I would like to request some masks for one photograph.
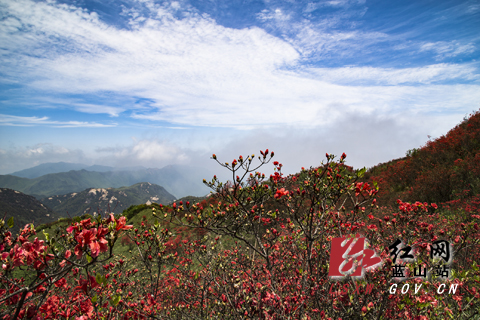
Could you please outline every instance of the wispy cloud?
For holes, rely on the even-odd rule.
[[[122,108],[108,106],[97,104],[77,103],[73,104],[73,105],[77,111],[85,113],[96,114],[108,114],[113,117],[118,117],[121,112],[125,111],[126,108]]]
[[[451,42],[443,41],[439,41],[437,42],[431,42],[425,43],[420,46],[420,51],[432,51],[436,53],[437,59],[442,59],[446,57],[455,57],[460,55],[469,54],[475,52],[476,48],[473,43],[461,43],[458,41],[449,41]]]
[[[319,5],[324,6],[343,7],[348,7],[354,5],[365,4],[366,1],[364,0],[330,0],[328,1],[324,1],[319,3]]]
[[[466,11],[468,14],[472,14],[480,12],[480,4],[476,3],[470,3],[467,8]]]
[[[330,59],[334,56],[341,58],[357,55],[371,45],[393,40],[386,34],[378,31],[360,30],[353,21],[364,15],[367,9],[364,1],[339,0],[341,1],[324,1],[313,3],[304,3],[300,2],[293,7],[289,6],[278,7],[276,2],[256,15],[257,19],[262,23],[264,28],[290,44],[300,53],[303,61],[317,62]],[[335,13],[326,14],[318,17],[312,12],[325,7],[332,7],[336,9]]]
[[[33,110],[44,109],[69,110],[73,110],[84,113],[91,114],[106,114],[112,117],[118,117],[123,112],[129,109],[136,109],[141,110],[144,108],[140,105],[135,105],[128,107],[130,108],[124,107],[112,106],[112,104],[119,103],[118,99],[113,100],[108,97],[103,97],[97,96],[95,100],[98,103],[87,103],[79,98],[67,97],[69,98],[53,97],[40,92],[34,92],[28,95],[17,97],[13,99],[3,99],[0,104],[4,106],[14,105],[20,107],[25,107]],[[133,104],[134,99],[130,99],[132,103]]]
[[[106,124],[102,124],[94,122],[68,121],[53,121],[46,117],[29,117],[8,115],[4,114],[0,114],[0,126],[46,126],[60,128],[68,128],[79,127],[92,128],[113,127],[117,125],[116,123]]]
[[[322,68],[310,68],[305,70],[314,74],[323,81],[347,85],[389,85],[410,84],[414,85],[442,83],[446,81],[451,81],[456,80],[477,82],[480,78],[478,71],[478,66],[475,64],[438,64],[412,68],[385,68],[363,67]]]
[[[257,17],[260,21],[265,22],[274,20],[275,24],[284,23],[284,24],[290,20],[290,15],[284,13],[281,9],[278,8],[274,10],[263,9],[259,14],[258,12]]]

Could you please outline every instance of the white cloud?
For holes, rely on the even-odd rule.
[[[153,160],[157,161],[171,161],[173,160],[182,161],[186,160],[186,156],[177,148],[173,146],[164,144],[157,141],[146,141],[144,140],[137,143],[131,150],[133,154],[138,160],[145,161],[149,161]]]
[[[429,42],[425,43],[420,46],[420,51],[434,51],[437,55],[437,59],[443,59],[447,57],[454,57],[459,55],[468,54],[475,52],[476,48],[474,44],[470,43],[461,43],[458,41],[439,41],[437,42]]]
[[[46,117],[29,117],[0,114],[0,126],[47,126],[61,128],[71,128],[75,127],[92,128],[113,127],[117,125],[116,123],[106,124],[102,124],[94,122],[68,121],[53,121]]]
[[[33,98],[27,95],[25,97],[19,98],[13,101],[7,99],[0,101],[1,104],[5,106],[14,105],[21,107],[25,106],[30,108],[41,109],[73,109],[82,113],[95,114],[107,114],[111,117],[118,117],[123,112],[127,110],[127,107],[110,106],[118,101],[111,102],[113,101],[110,99],[104,98],[107,102],[106,104],[96,103],[86,103],[78,98],[63,98],[46,96],[41,93],[37,93],[35,97]],[[141,105],[135,108],[142,110]]]
[[[148,167],[162,167],[168,164],[175,163],[184,163],[188,162],[190,158],[186,151],[168,142],[155,139],[145,139],[137,141],[135,138],[134,143],[129,146],[122,146],[96,149],[97,153],[100,157],[98,161],[111,165],[120,166],[136,166],[140,165]],[[103,154],[107,154],[107,156],[103,156]]]
[[[68,148],[48,143],[39,144],[17,148],[11,148],[0,150],[0,174],[6,174],[48,162],[60,162],[89,163],[89,159],[87,159],[82,151]]]
[[[361,5],[365,4],[366,0],[328,0],[330,1],[313,2],[309,2],[303,11],[308,13],[316,10],[323,7],[329,6],[337,8],[342,7],[349,7],[357,5]]]
[[[273,20],[277,23],[284,23],[290,20],[291,18],[289,14],[285,14],[282,10],[277,8],[278,9],[272,10],[264,9],[259,13],[257,14],[257,18],[261,21],[265,22],[268,21]]]
[[[293,46],[301,55],[302,61],[317,61],[335,56],[338,60],[344,57],[351,57],[364,51],[369,46],[392,40],[388,35],[382,32],[365,30],[354,27],[356,18],[364,15],[367,9],[364,5],[364,0],[341,0],[339,1],[325,1],[314,3],[300,4],[304,15],[299,16],[295,10],[281,9],[277,8],[265,9],[256,15],[258,21],[262,23],[264,28],[271,31]],[[334,14],[326,14],[320,19],[312,18],[310,12],[326,6],[332,6],[338,8]]]
[[[22,153],[24,157],[33,157],[37,155],[43,155],[49,153],[49,154],[62,155],[69,153],[70,151],[64,147],[58,146],[54,146],[50,144],[38,144],[33,147],[27,147]]]
[[[295,37],[291,39],[292,45],[300,51],[304,59],[310,58],[321,59],[325,57],[330,57],[335,56],[339,59],[342,57],[350,57],[360,53],[370,46],[376,44],[386,41],[391,39],[386,34],[379,32],[363,32],[355,30],[353,31],[327,31],[322,28],[307,23],[302,25]]]
[[[299,68],[304,58],[313,55],[353,55],[358,48],[389,39],[388,35],[380,32],[362,32],[358,31],[326,32],[324,26],[302,21],[298,24],[290,24],[295,36],[286,40],[275,37],[256,27],[237,29],[223,27],[207,16],[200,16],[192,10],[184,11],[182,19],[177,19],[172,13],[179,9],[179,4],[163,6],[157,5],[150,1],[142,2],[149,13],[138,10],[125,10],[124,14],[130,16],[131,29],[120,29],[103,23],[96,14],[70,6],[24,0],[2,3],[2,11],[8,12],[9,19],[4,21],[0,41],[8,46],[3,52],[8,61],[5,73],[39,90],[56,93],[93,94],[108,92],[150,99],[151,103],[140,110],[130,106],[116,107],[74,103],[71,107],[78,111],[90,113],[105,113],[116,116],[128,109],[134,118],[168,122],[177,125],[229,127],[248,129],[261,126],[289,125],[313,128],[341,119],[347,114],[375,115],[390,115],[402,110],[417,112],[431,112],[436,109],[463,108],[473,109],[480,99],[479,85],[442,85],[439,81],[459,80],[478,81],[478,73],[472,65],[456,65],[440,64],[418,68],[396,69],[362,67],[326,68]],[[44,118],[9,117],[4,123],[14,125],[46,124],[60,126],[107,126],[101,124],[70,121],[61,123]],[[422,50],[433,50],[446,55],[473,50],[468,45],[425,43]],[[274,10],[261,13],[260,19],[284,22],[291,18],[288,12]],[[151,153],[138,151],[137,156],[148,160]],[[348,50],[352,43],[356,45],[355,50]]]
[[[454,64],[438,64],[412,68],[384,68],[362,67],[322,68],[312,68],[305,70],[312,73],[321,80],[332,83],[343,84],[385,85],[412,84],[426,84],[439,83],[450,80],[465,80],[472,81],[480,79],[477,67],[472,64],[466,64],[462,65]]]
[[[108,114],[113,117],[118,117],[119,113],[125,111],[125,108],[112,107],[98,104],[74,103],[73,105],[77,111],[93,114]]]
[[[331,0],[329,1],[325,1],[323,5],[328,6],[341,7],[352,6],[350,5],[364,4],[365,2],[365,0]]]

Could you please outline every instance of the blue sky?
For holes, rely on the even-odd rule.
[[[336,154],[347,153],[347,163],[356,167],[370,166],[403,156],[408,149],[416,148],[446,133],[471,112],[480,108],[480,3],[476,1],[365,1],[360,0],[300,1],[164,1],[60,1],[0,0],[0,175],[48,162],[62,161],[104,165],[160,167],[175,164],[215,167],[210,155],[215,153],[224,161],[270,148],[289,174],[301,168],[319,165],[326,152]]]

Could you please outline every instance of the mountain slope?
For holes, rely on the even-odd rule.
[[[163,187],[146,182],[142,183],[138,183],[129,187],[116,188],[89,188],[83,191],[49,197],[41,199],[41,202],[63,216],[68,217],[79,216],[88,213],[93,215],[99,212],[106,213],[104,212],[120,213],[132,205],[137,205],[147,203],[159,203],[166,204],[175,200],[175,197],[166,191]]]
[[[428,142],[421,148],[409,150],[405,158],[393,160],[387,163],[381,164],[369,169],[370,179],[379,182],[380,190],[380,200],[385,203],[391,203],[398,198],[409,201],[435,202],[439,203],[469,199],[471,200],[480,195],[480,112],[475,112],[443,136]]]
[[[35,225],[56,221],[60,216],[32,196],[10,189],[4,188],[0,188],[0,215],[6,215],[7,221],[9,217],[14,217],[14,231],[17,231],[29,223],[35,223]]]

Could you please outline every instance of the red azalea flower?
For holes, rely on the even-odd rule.
[[[285,195],[287,195],[290,193],[284,189],[286,188],[282,188],[278,190],[277,189],[275,196],[274,194],[274,198],[280,198]]]

